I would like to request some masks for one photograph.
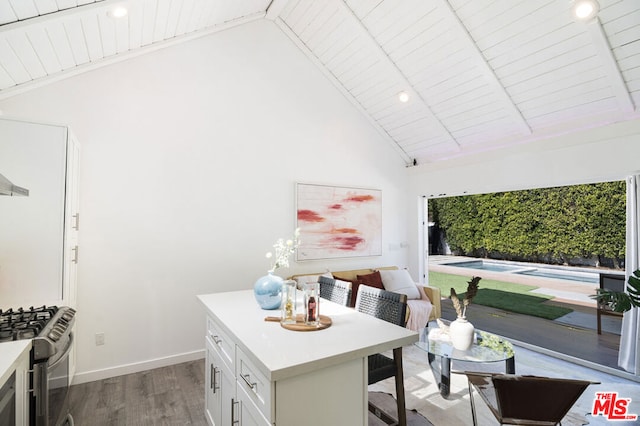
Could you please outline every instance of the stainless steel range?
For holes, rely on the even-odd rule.
[[[29,408],[30,425],[39,426],[57,426],[65,424],[73,425],[73,419],[68,411],[67,396],[70,383],[69,356],[72,347],[73,337],[72,330],[75,320],[75,310],[68,307],[43,306],[23,309],[0,311],[0,342],[25,339],[32,339],[32,347],[30,361],[31,372],[30,387],[31,395],[29,399],[30,409]]]

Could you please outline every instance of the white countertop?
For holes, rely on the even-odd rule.
[[[265,376],[272,381],[276,381],[388,350],[401,346],[406,346],[418,341],[418,333],[386,322],[343,306],[321,299],[320,314],[328,316],[332,319],[332,325],[325,330],[303,332],[287,330],[277,322],[264,322],[265,316],[280,316],[280,310],[262,310],[255,301],[252,290],[201,295],[197,297],[226,332],[235,337],[237,343],[252,359]]]
[[[24,340],[13,341],[0,343],[0,386],[6,382],[18,365],[18,361],[23,355],[27,355],[31,348],[31,339],[26,339]]]

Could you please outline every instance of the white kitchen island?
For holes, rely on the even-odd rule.
[[[417,333],[322,299],[320,305],[320,314],[331,317],[332,325],[324,330],[304,332],[287,330],[277,322],[265,322],[265,316],[280,316],[280,310],[269,311],[260,309],[251,290],[197,296],[207,309],[206,415],[209,423],[216,426],[232,424],[237,425],[317,426],[367,425],[367,356],[397,347],[409,345],[419,340]]]

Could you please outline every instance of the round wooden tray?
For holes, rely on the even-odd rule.
[[[332,325],[332,321],[330,317],[324,315],[320,315],[320,320],[318,326],[309,325],[305,324],[303,315],[299,313],[296,317],[296,323],[284,324],[280,322],[280,317],[266,317],[265,321],[279,322],[282,327],[289,330],[298,331],[316,331],[326,329]]]

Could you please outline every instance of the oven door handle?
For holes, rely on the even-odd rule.
[[[48,378],[46,362],[42,362],[34,365],[34,374],[35,388],[39,390],[34,394],[35,398],[35,424],[39,424],[37,420],[42,418],[46,419],[48,414],[47,412],[48,402],[48,392],[42,391],[48,388],[48,383],[47,385]]]
[[[73,333],[69,333],[69,338],[67,344],[64,349],[62,355],[52,364],[48,366],[49,369],[53,369],[59,365],[62,361],[64,361],[69,354],[71,350],[74,338]]]

